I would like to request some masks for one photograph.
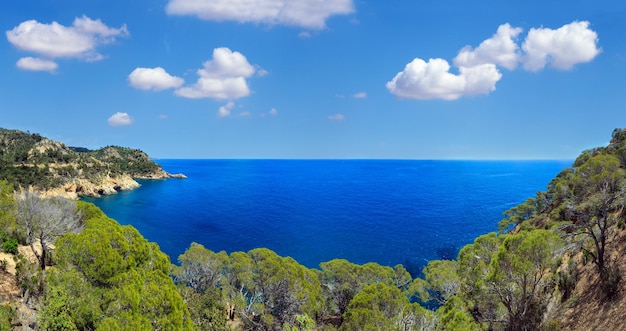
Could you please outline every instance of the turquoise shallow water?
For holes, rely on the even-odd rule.
[[[412,274],[417,275],[428,260],[455,257],[459,249],[479,235],[495,230],[503,212],[544,189],[551,179],[572,161],[407,161],[385,160],[157,160],[167,172],[187,174],[188,178],[183,180],[142,181],[139,189],[97,199],[88,199],[121,223],[134,225],[148,240],[156,242],[174,261],[194,240],[215,251],[245,251],[258,247],[267,247],[284,256],[291,256],[308,267],[317,267],[318,263],[336,258],[344,258],[356,263],[377,262],[386,265],[404,264]]]

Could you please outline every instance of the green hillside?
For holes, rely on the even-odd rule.
[[[48,189],[55,188],[79,179],[95,182],[106,176],[113,177],[125,175],[135,178],[160,176],[163,171],[160,166],[151,160],[145,153],[140,150],[116,146],[109,146],[94,151],[78,147],[68,147],[62,143],[53,141],[38,134],[0,128],[0,177],[16,187],[27,187],[31,186],[41,189]]]

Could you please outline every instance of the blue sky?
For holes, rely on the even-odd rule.
[[[96,148],[114,144],[142,149],[155,158],[372,158],[395,159],[573,159],[584,149],[607,144],[613,128],[626,126],[626,3],[619,1],[470,1],[258,0],[67,0],[6,0],[0,18],[4,34],[0,47],[0,127],[36,132],[72,146]]]

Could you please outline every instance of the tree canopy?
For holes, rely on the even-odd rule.
[[[169,275],[169,259],[158,247],[155,243],[149,243],[132,226],[122,226],[102,214],[98,215],[89,207],[81,207],[91,213],[91,218],[85,220],[85,228],[81,233],[65,235],[57,241],[56,256],[57,268],[49,272],[47,277],[49,289],[61,294],[67,293],[71,300],[66,304],[69,308],[69,319],[78,329],[117,330],[124,329],[145,330],[168,329],[184,330],[193,328],[188,310]]]

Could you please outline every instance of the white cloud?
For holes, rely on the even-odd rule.
[[[458,67],[470,67],[481,64],[492,63],[501,66],[510,70],[515,69],[519,60],[519,47],[515,40],[522,31],[522,28],[514,28],[507,23],[499,26],[497,32],[490,38],[482,42],[477,48],[473,49],[469,45],[463,48],[454,60],[454,64]]]
[[[107,121],[109,125],[114,127],[121,126],[125,126],[129,125],[133,123],[133,119],[130,117],[128,113],[122,112],[118,112],[109,117],[108,121]]]
[[[451,73],[449,63],[443,59],[431,59],[427,62],[417,57],[391,80],[386,85],[390,92],[399,97],[415,99],[435,99],[454,100],[464,96],[487,94],[495,90],[495,86],[502,76],[497,67],[500,66],[513,71],[520,62],[526,70],[535,71],[541,70],[547,65],[560,70],[567,70],[580,63],[589,62],[599,54],[597,33],[589,28],[589,21],[569,23],[556,30],[544,28],[530,30],[520,50],[516,40],[522,30],[507,23],[499,26],[497,32],[474,49],[468,45],[461,49],[453,62],[458,68],[459,74]]]
[[[244,55],[238,52],[234,52],[225,47],[223,47],[214,49],[213,54],[213,59],[204,63],[204,69],[199,70],[200,75],[217,78],[228,78],[237,76],[248,77],[252,76],[254,74],[255,70],[254,66],[250,65]]]
[[[328,118],[329,120],[334,121],[342,121],[346,118],[345,117],[343,114],[339,113],[337,114],[329,115]]]
[[[365,92],[359,92],[354,94],[353,93],[353,98],[362,99],[367,98],[367,93]]]
[[[256,70],[247,60],[245,56],[238,52],[234,52],[226,47],[213,49],[213,59],[208,61],[203,64],[204,68],[197,71],[199,78],[195,84],[177,89],[174,94],[182,97],[191,98],[209,98],[218,100],[237,99],[250,95],[250,91],[246,79],[252,76]]]
[[[531,29],[522,47],[525,53],[524,60],[524,68],[531,71],[537,71],[542,69],[547,65],[557,69],[564,70],[570,69],[576,64],[588,62],[595,58],[602,51],[597,47],[598,40],[597,33],[589,28],[589,22],[583,21],[581,22],[573,22],[554,30],[546,28]]]
[[[60,58],[76,58],[87,61],[95,61],[103,59],[102,55],[97,52],[97,47],[114,42],[116,37],[123,37],[128,35],[128,31],[125,25],[117,29],[108,27],[99,20],[93,20],[86,16],[75,19],[72,25],[68,27],[55,22],[48,24],[40,23],[35,20],[24,21],[14,28],[6,32],[7,40],[20,50],[32,52],[49,59]]]
[[[235,105],[233,101],[229,102],[225,105],[220,107],[217,114],[218,118],[222,118],[227,117],[231,115],[231,112]]]
[[[58,64],[53,61],[39,58],[25,57],[18,60],[16,64],[18,68],[25,70],[34,71],[43,71],[54,72],[58,68]]]
[[[231,21],[257,23],[272,25],[278,25],[295,26],[310,29],[322,29],[326,27],[326,20],[330,17],[336,15],[346,15],[354,12],[354,6],[352,0],[170,0],[166,7],[166,12],[171,15],[193,15],[205,20],[222,21]]]
[[[446,60],[442,59],[431,59],[427,62],[421,59],[417,58],[407,65],[404,70],[396,75],[391,81],[386,84],[387,89],[393,94],[399,97],[424,100],[427,99],[435,99],[454,100],[467,95],[472,95],[487,94],[495,89],[495,84],[502,76],[494,64],[484,64],[467,68],[462,66],[458,75],[449,72],[450,66]]]
[[[136,68],[128,77],[130,85],[138,89],[159,91],[171,88],[177,88],[183,85],[184,80],[181,78],[169,75],[164,69],[160,67],[154,68]]]

